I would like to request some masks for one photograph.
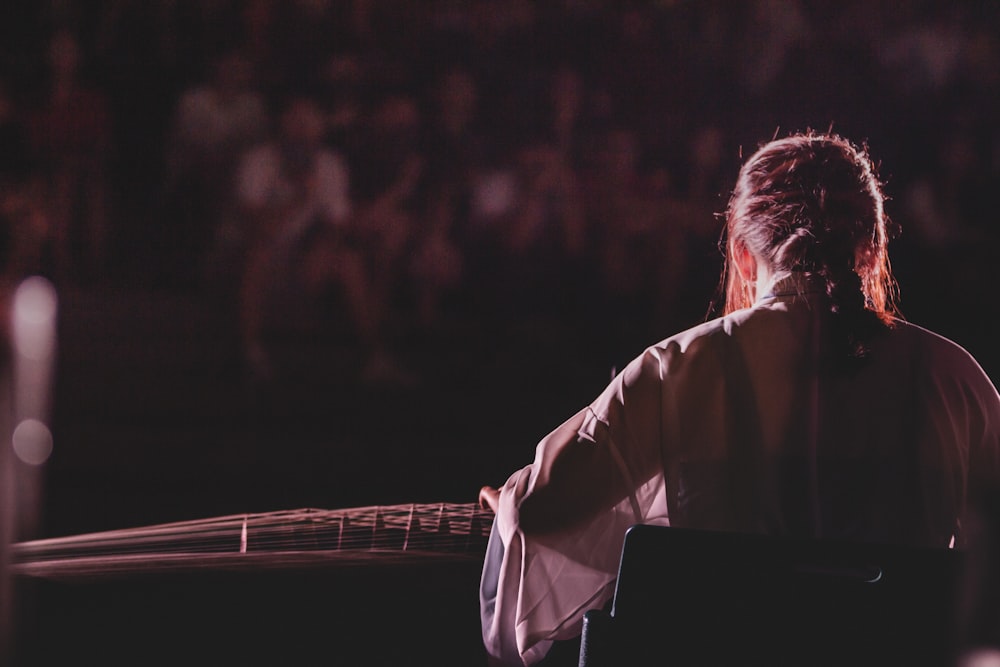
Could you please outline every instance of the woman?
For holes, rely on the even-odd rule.
[[[901,319],[894,306],[895,288],[887,252],[889,234],[881,187],[867,153],[839,136],[808,133],[772,141],[759,149],[742,167],[726,213],[725,307],[722,316],[654,344],[624,369],[597,399],[539,442],[534,462],[513,474],[499,490],[484,486],[479,498],[497,513],[481,591],[484,642],[497,664],[534,664],[544,658],[554,642],[579,636],[583,613],[610,600],[625,529],[633,523],[656,523],[695,528],[947,547],[963,540],[962,523],[968,497],[1000,477],[1000,396],[977,362],[957,344]]]

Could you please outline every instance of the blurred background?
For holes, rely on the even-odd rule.
[[[719,278],[721,215],[741,161],[764,141],[796,131],[831,130],[869,147],[884,183],[897,233],[892,246],[904,316],[965,345],[994,379],[1000,377],[995,280],[1000,232],[992,204],[1000,182],[1000,4],[989,0],[47,0],[9,0],[0,7],[0,305],[8,310],[24,279],[35,275],[26,328],[55,352],[7,368],[13,420],[29,399],[33,420],[0,458],[0,549],[9,542],[222,516],[293,509],[474,501],[482,484],[497,485],[532,458],[536,441],[592,399],[644,347],[711,316]],[[15,597],[5,574],[9,553],[0,550],[0,652],[13,631],[38,665],[101,656],[102,664],[134,664],[135,652],[158,653],[162,664],[190,664],[198,644],[216,643],[216,664],[301,664],[331,648],[369,658],[355,664],[399,664],[436,655],[440,664],[484,664],[475,608],[479,563],[428,570],[327,571],[324,576],[158,578],[81,586],[25,582]],[[56,312],[54,338],[44,327]]]
[[[963,344],[998,378],[995,278],[998,228],[993,204],[999,177],[1000,5],[992,1],[786,0],[615,1],[611,0],[22,0],[3,3],[0,15],[0,247],[7,286],[31,274],[48,277],[58,294],[58,344],[51,407],[52,454],[41,466],[36,519],[16,537],[27,539],[247,512],[440,501],[473,502],[481,484],[499,484],[531,458],[536,441],[597,395],[613,374],[646,346],[706,318],[712,306],[721,265],[719,217],[742,159],[770,137],[808,129],[833,130],[870,147],[889,195],[888,212],[899,228],[893,249],[904,315]]]

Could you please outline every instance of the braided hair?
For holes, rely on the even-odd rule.
[[[847,357],[862,358],[867,354],[867,342],[878,330],[890,326],[899,315],[895,304],[897,290],[888,259],[889,222],[884,212],[881,185],[867,151],[836,135],[809,132],[771,141],[757,150],[741,168],[726,213],[726,254],[724,315],[753,304],[751,285],[735,269],[734,244],[743,244],[753,255],[768,263],[774,272],[795,272],[806,276],[825,291],[825,304],[833,318],[836,340]]]

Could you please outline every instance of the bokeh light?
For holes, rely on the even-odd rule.
[[[38,361],[46,359],[51,355],[54,348],[55,329],[54,325],[57,307],[57,298],[55,288],[49,280],[40,276],[33,276],[23,281],[16,291],[13,307],[13,342],[17,353],[25,358]]]
[[[53,450],[53,437],[48,427],[43,423],[35,419],[27,419],[18,424],[12,435],[12,445],[15,453],[21,461],[30,465],[41,465],[47,461]]]

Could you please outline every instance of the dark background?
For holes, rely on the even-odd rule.
[[[23,163],[4,165],[14,187],[37,182],[28,206],[50,216],[55,191],[47,177],[66,160],[39,119],[46,119],[49,39],[59,29],[68,28],[80,46],[80,80],[106,112],[101,145],[81,148],[99,169],[100,184],[83,177],[73,196],[84,202],[104,192],[107,252],[88,255],[86,234],[74,231],[73,260],[62,264],[50,249],[19,263],[15,251],[24,220],[7,215],[8,284],[35,272],[51,278],[59,296],[59,342],[50,421],[55,450],[38,472],[42,487],[35,524],[22,526],[20,538],[48,537],[245,512],[445,501],[474,502],[481,484],[499,484],[531,458],[536,441],[598,394],[613,373],[649,344],[704,319],[714,296],[722,258],[716,246],[728,192],[742,159],[762,141],[794,131],[831,129],[869,147],[890,198],[886,208],[901,230],[892,247],[904,316],[962,343],[997,378],[995,275],[997,229],[992,195],[998,185],[1000,46],[997,6],[991,2],[722,2],[499,1],[485,2],[145,2],[80,0],[6,3],[0,13],[0,76],[26,144]],[[326,145],[346,157],[357,209],[391,178],[364,159],[381,156],[370,118],[388,94],[402,95],[420,110],[413,147],[429,164],[447,164],[466,175],[499,170],[531,185],[530,150],[553,150],[576,180],[585,212],[586,243],[579,256],[545,245],[497,259],[481,238],[471,239],[470,188],[448,236],[467,264],[430,323],[415,318],[411,287],[422,279],[403,270],[391,325],[392,350],[411,375],[407,383],[373,385],[362,381],[362,349],[337,297],[307,298],[278,275],[266,339],[275,364],[268,377],[256,376],[243,354],[235,306],[240,260],[216,255],[219,220],[205,208],[181,211],[169,187],[167,162],[178,100],[205,81],[215,54],[246,46],[257,69],[250,85],[271,110],[288,90],[306,91],[332,115],[350,99],[356,115],[330,126]],[[477,101],[470,128],[452,146],[433,133],[442,117],[433,93],[443,75],[457,67],[476,85]],[[553,127],[549,96],[552,75],[566,67],[581,76],[584,102],[567,147]],[[420,230],[431,217],[424,198],[444,181],[469,189],[466,179],[425,181],[406,211]],[[608,182],[628,190],[609,216],[593,213]],[[324,67],[337,58],[354,66],[355,75],[332,83]],[[616,138],[628,144],[625,157],[601,153]],[[625,264],[607,263],[608,247],[624,248]],[[72,214],[74,229],[85,227],[85,203]],[[501,219],[495,239],[502,244],[507,232]]]

